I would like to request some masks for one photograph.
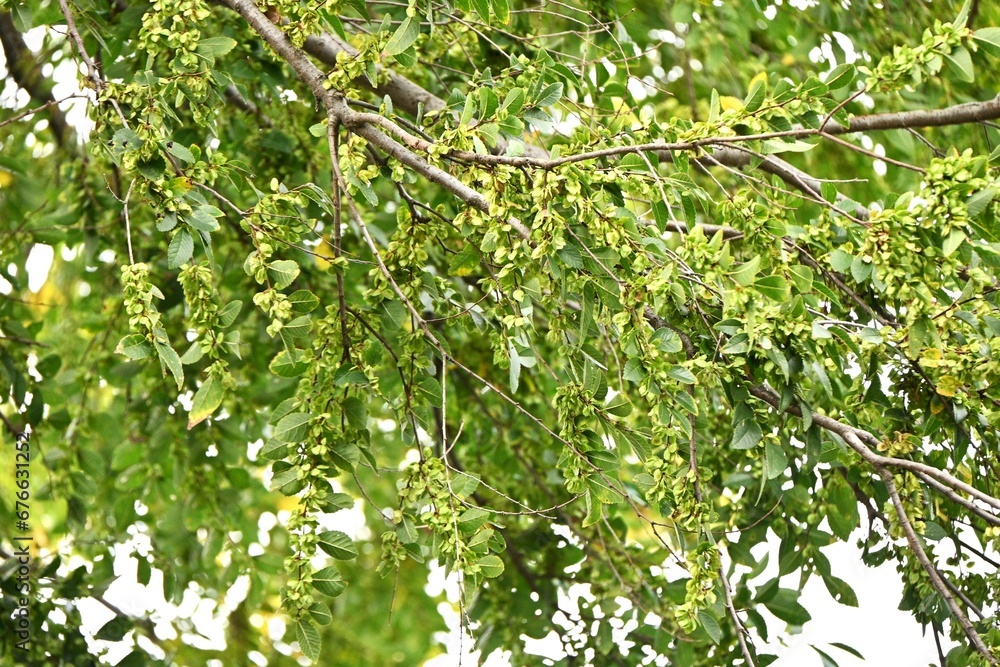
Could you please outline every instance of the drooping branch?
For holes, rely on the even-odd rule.
[[[912,472],[920,471],[943,481],[942,477],[950,478],[946,484],[954,488],[967,487],[961,489],[990,504],[1000,508],[1000,501],[987,495],[935,468],[916,462],[878,455],[864,443],[877,444],[877,439],[868,432],[841,422],[824,415],[813,415],[813,422],[822,428],[838,435],[873,468],[886,485],[900,525],[906,537],[909,546],[918,562],[925,571],[932,585],[944,601],[974,647],[994,666],[999,664],[955,599],[952,593],[923,548],[896,487],[892,468],[908,469]],[[750,389],[751,394],[769,404],[776,410],[780,410],[781,399],[767,387],[757,386]],[[787,407],[786,412],[801,416],[801,410],[795,405]]]

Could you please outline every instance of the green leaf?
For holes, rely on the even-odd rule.
[[[510,21],[510,6],[508,0],[491,0],[491,5],[496,16],[503,25],[509,25]]]
[[[347,584],[343,579],[339,570],[334,565],[315,572],[312,576],[312,585],[319,591],[324,594],[332,597],[336,597],[340,595],[345,591]]]
[[[395,56],[409,48],[416,40],[419,36],[420,32],[420,25],[419,18],[407,16],[394,33],[386,45],[385,52],[391,56]]]
[[[775,595],[762,604],[778,618],[790,624],[802,626],[812,618],[809,612],[798,602],[799,592],[794,590],[779,588]]]
[[[190,215],[186,217],[186,222],[191,226],[196,229],[207,233],[211,233],[219,230],[220,226],[211,211],[218,211],[215,207],[207,206],[203,206],[194,210]]]
[[[449,265],[449,275],[461,277],[470,275],[480,266],[480,256],[474,244],[468,242],[463,249],[454,255]]]
[[[168,268],[177,268],[186,263],[191,259],[194,247],[194,242],[192,236],[186,229],[182,228],[175,234],[168,247],[167,254]]]
[[[458,518],[458,527],[461,532],[466,534],[470,534],[476,531],[486,523],[490,516],[490,512],[481,508],[469,508],[462,513]]]
[[[754,283],[754,287],[763,295],[772,300],[781,302],[786,301],[789,297],[789,289],[786,281],[782,276],[773,275],[761,278]]]
[[[221,379],[210,375],[205,382],[200,386],[193,399],[188,421],[187,428],[191,429],[212,414],[220,405],[224,394],[224,390]]]
[[[520,88],[512,88],[508,93],[500,107],[500,111],[505,111],[512,115],[518,114],[524,105],[526,95],[524,89]]]
[[[192,165],[196,160],[192,152],[185,146],[176,142],[167,142],[166,148],[167,152],[172,155]]]
[[[317,601],[311,604],[308,609],[311,619],[318,624],[323,626],[330,625],[333,620],[333,616],[329,606],[321,602]]]
[[[138,360],[146,358],[152,354],[153,348],[143,335],[139,334],[131,334],[122,338],[115,350],[115,354],[121,354],[132,360]]]
[[[363,431],[367,431],[367,412],[365,404],[356,397],[349,397],[343,401],[343,411],[349,425],[357,430]]]
[[[563,97],[563,85],[560,81],[547,86],[541,91],[534,101],[535,107],[547,107],[555,104]]]
[[[269,368],[272,373],[281,378],[293,378],[302,375],[309,367],[308,363],[296,360],[289,354],[287,350],[281,350],[269,364]]]
[[[101,627],[94,636],[95,639],[106,641],[115,642],[121,641],[125,636],[133,627],[133,623],[128,617],[122,616],[115,616]]]
[[[304,655],[310,660],[314,662],[318,661],[321,653],[321,637],[318,631],[311,621],[301,619],[295,622],[296,632],[296,638]]]
[[[351,560],[357,557],[358,553],[356,546],[349,536],[342,532],[332,530],[321,533],[318,537],[318,546],[329,555],[338,560]]]
[[[760,426],[753,419],[748,419],[737,424],[735,428],[731,442],[731,447],[738,450],[745,450],[753,448],[760,442],[763,436]]]
[[[846,606],[858,607],[858,601],[856,593],[853,589],[847,582],[832,575],[825,575],[823,580],[831,596],[838,602]]]
[[[501,575],[504,570],[504,563],[497,555],[489,555],[482,558],[477,561],[480,571],[485,577],[491,578],[495,578]]]
[[[154,340],[154,346],[157,352],[164,370],[164,376],[168,370],[172,374],[176,382],[178,391],[182,388],[184,377],[183,367],[180,359],[175,351],[169,344],[158,340]]]
[[[274,288],[280,290],[289,286],[298,276],[300,272],[300,267],[294,260],[277,260],[268,265],[267,271]]]
[[[764,80],[759,79],[754,81],[749,91],[747,96],[743,102],[743,107],[748,113],[752,113],[758,110],[762,105],[766,95],[766,85]]]
[[[222,36],[201,39],[198,43],[196,49],[198,53],[204,56],[212,58],[223,56],[236,47],[237,43],[234,39]]]
[[[824,83],[828,86],[829,90],[832,91],[848,86],[853,82],[857,72],[853,64],[843,63],[836,67],[828,74]]]
[[[292,413],[285,416],[275,425],[273,435],[274,439],[280,442],[291,443],[301,442],[305,437],[311,416],[307,413]]]
[[[828,483],[828,488],[826,494],[826,499],[831,508],[827,511],[827,518],[831,531],[842,540],[848,540],[851,534],[860,525],[860,516],[856,497],[847,482],[837,477],[832,477]]]
[[[831,267],[835,270],[842,273],[850,269],[854,261],[854,257],[842,250],[836,248],[830,255],[829,259]]]
[[[849,653],[854,656],[861,660],[865,659],[863,655],[859,651],[848,645],[838,642],[832,642],[830,645]]]
[[[233,324],[241,311],[242,305],[242,301],[238,300],[233,300],[226,304],[217,314],[218,324],[223,329],[227,328]]]
[[[30,7],[24,2],[19,0],[9,5],[12,21],[17,32],[22,33],[28,32],[33,26],[33,13]]]
[[[617,394],[604,408],[606,412],[615,416],[624,418],[631,414],[633,408],[631,403],[621,394]]]
[[[327,136],[329,131],[328,120],[324,119],[323,121],[314,124],[309,127],[308,130],[311,135],[317,138],[322,138]]]
[[[303,289],[304,290],[298,290],[289,295],[288,300],[294,313],[301,314],[311,313],[319,304],[319,298],[311,292]]]
[[[721,641],[722,635],[722,630],[717,620],[711,615],[704,611],[699,611],[697,615],[699,625],[709,636],[712,642],[717,644]]]
[[[761,260],[760,256],[754,256],[749,260],[740,265],[736,270],[730,273],[730,277],[738,284],[744,287],[751,285],[759,270]]]
[[[949,55],[945,56],[946,59],[956,71],[960,79],[966,82],[973,82],[975,78],[973,64],[969,51],[963,45],[957,45]]]
[[[781,476],[784,472],[788,465],[787,458],[782,448],[778,445],[769,441],[765,447],[765,473],[766,479],[771,480]]]
[[[967,199],[968,215],[974,218],[979,216],[996,197],[998,189],[993,187],[988,187],[976,192]]]
[[[973,35],[979,46],[987,53],[995,57],[1000,57],[1000,27],[985,27],[975,31]]]
[[[690,385],[697,384],[697,380],[691,370],[683,366],[674,366],[667,372],[667,376],[683,384],[688,384]]]
[[[284,324],[281,329],[282,334],[293,339],[305,337],[310,333],[312,326],[312,322],[311,317],[307,315],[302,315]]]

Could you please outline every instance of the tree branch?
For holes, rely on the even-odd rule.
[[[73,132],[52,94],[52,84],[42,74],[42,69],[15,26],[10,12],[1,12],[0,17],[0,43],[3,49],[9,74],[16,84],[27,92],[31,98],[43,106],[31,113],[44,109],[49,119],[51,128],[57,143],[61,148],[67,144]]]

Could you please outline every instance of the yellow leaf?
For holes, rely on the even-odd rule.
[[[10,186],[13,182],[13,175],[9,172],[4,170],[0,170],[0,190]]]
[[[742,109],[742,102],[740,99],[730,96],[722,96],[719,98],[720,106],[724,111]]]

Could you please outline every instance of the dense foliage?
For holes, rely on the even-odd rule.
[[[1000,131],[1000,8],[993,2],[849,2],[513,0],[267,0],[8,0],[0,3],[0,33],[8,76],[0,125],[0,372],[4,389],[3,535],[14,537],[14,437],[31,431],[32,657],[36,664],[92,664],[75,600],[102,597],[115,578],[114,553],[132,547],[142,585],[161,572],[166,600],[206,599],[225,630],[225,651],[204,648],[191,621],[118,615],[97,637],[137,643],[123,664],[298,664],[415,665],[440,651],[440,595],[425,586],[435,560],[462,583],[458,610],[483,655],[503,648],[514,664],[532,664],[522,638],[558,634],[566,652],[597,664],[637,664],[657,654],[674,665],[769,665],[768,640],[810,622],[801,587],[815,577],[844,605],[857,600],[824,551],[837,542],[857,543],[865,564],[894,563],[905,588],[900,606],[941,639],[941,665],[998,665],[1000,422]],[[3,566],[3,660],[19,656],[12,624],[16,569]],[[45,244],[55,255],[42,289],[27,289]],[[347,534],[342,517],[363,512],[364,526]],[[590,597],[569,603],[573,584],[587,584]],[[238,581],[249,586],[245,599],[225,602]]]

